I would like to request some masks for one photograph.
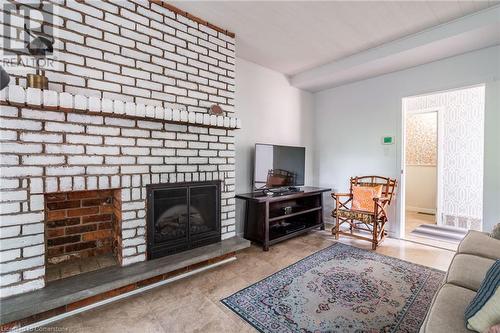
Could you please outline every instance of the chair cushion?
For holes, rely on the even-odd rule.
[[[372,224],[375,219],[373,213],[367,212],[350,210],[342,209],[338,209],[333,211],[332,215],[333,217],[337,217],[337,213],[339,218],[352,219],[359,221],[361,221],[368,224]]]
[[[440,289],[434,299],[420,332],[445,333],[470,333],[465,324],[464,317],[464,311],[474,297],[476,293],[468,289],[450,284],[445,284]]]
[[[382,193],[383,185],[371,186],[360,186],[356,185],[352,187],[353,196],[352,205],[352,209],[355,210],[365,211],[372,212],[374,211],[374,203],[373,198],[380,198]]]
[[[495,259],[500,259],[500,240],[491,237],[486,233],[475,231],[469,231],[469,232],[462,241],[459,246],[457,252],[462,253],[471,254],[488,258]]]
[[[453,259],[448,271],[446,279],[446,282],[449,283],[476,291],[478,290],[487,272],[495,262],[494,260],[473,255],[467,254],[457,254]]]

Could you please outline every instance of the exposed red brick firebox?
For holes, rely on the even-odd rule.
[[[45,194],[45,217],[46,259],[47,269],[46,280],[50,281],[109,266],[121,262],[121,190],[91,190],[89,191],[77,191]]]

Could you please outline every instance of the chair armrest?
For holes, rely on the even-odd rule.
[[[333,198],[338,197],[351,197],[351,194],[349,193],[331,193],[331,195]]]
[[[378,198],[376,197],[372,199],[376,202],[380,201],[381,202],[389,201],[391,199],[388,197],[380,197]]]

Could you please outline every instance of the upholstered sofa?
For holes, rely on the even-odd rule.
[[[475,296],[478,289],[488,270],[493,264],[495,260],[500,258],[500,240],[489,237],[489,235],[485,233],[474,231],[470,231],[460,244],[447,272],[445,279],[442,285],[435,295],[430,308],[420,329],[420,333],[449,333],[472,332],[466,328],[464,317],[464,313],[467,306]]]

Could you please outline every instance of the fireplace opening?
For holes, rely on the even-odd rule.
[[[220,210],[220,181],[211,181],[209,182],[199,182],[168,184],[154,184],[147,187],[147,203],[148,213],[147,217],[148,243],[148,258],[152,259],[179,252],[201,246],[221,241]]]
[[[45,229],[46,251],[46,281],[49,282],[119,264],[121,257],[121,190],[98,190],[51,193],[45,194]]]

